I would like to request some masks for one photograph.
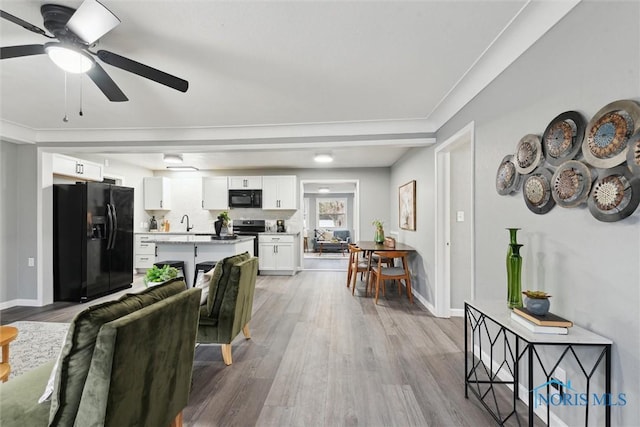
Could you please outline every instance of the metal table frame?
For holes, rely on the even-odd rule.
[[[519,426],[520,420],[517,410],[519,394],[520,363],[527,355],[526,372],[529,388],[533,383],[535,362],[549,382],[556,369],[566,356],[572,355],[584,376],[588,393],[594,374],[602,369],[604,363],[604,388],[608,397],[611,392],[611,341],[577,326],[570,328],[568,335],[536,334],[510,320],[511,311],[507,307],[506,301],[476,301],[465,301],[465,397],[468,398],[469,389],[474,394],[499,425],[503,425],[514,416]],[[494,386],[499,384],[509,385],[513,387],[512,404],[507,413],[501,411],[498,403]],[[556,361],[551,363],[550,369],[546,370],[540,356],[539,349],[546,346],[554,346],[563,349]],[[601,350],[592,367],[586,367],[576,352],[577,348],[586,346],[594,347]],[[528,426],[534,426],[534,388],[528,391]],[[611,426],[611,406],[605,405],[604,426]],[[498,378],[498,372],[505,368],[511,375],[512,380],[502,380]],[[488,350],[491,366],[487,367],[481,359],[484,350]],[[585,427],[589,421],[589,405],[585,405]],[[546,421],[548,425],[550,418],[550,405],[546,405]],[[478,348],[479,357],[469,351],[469,343],[472,349]],[[502,353],[502,360],[495,361],[493,357],[498,357],[499,349]],[[485,391],[481,391],[481,385],[489,385]],[[494,370],[494,362],[499,367]],[[547,393],[551,390],[547,384]]]

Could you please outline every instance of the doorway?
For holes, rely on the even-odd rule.
[[[448,139],[435,150],[436,170],[436,278],[435,307],[436,315],[440,317],[463,316],[464,299],[474,298],[475,294],[474,189],[474,123],[472,122]]]
[[[350,243],[357,241],[359,234],[359,180],[331,179],[300,180],[300,194],[303,230],[303,236],[301,250],[302,269],[319,271],[347,271],[349,255],[346,244],[337,243],[344,240],[343,236],[348,235]],[[321,239],[329,243],[318,243]]]

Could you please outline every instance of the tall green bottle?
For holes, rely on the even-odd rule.
[[[518,244],[509,244],[511,253],[508,260],[507,265],[508,291],[508,304],[509,308],[518,308],[523,307],[522,294],[521,280],[522,258],[520,254],[520,248],[524,245]]]

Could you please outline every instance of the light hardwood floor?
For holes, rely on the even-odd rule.
[[[464,399],[463,319],[437,319],[417,303],[410,305],[405,294],[399,296],[394,285],[387,286],[387,295],[374,305],[372,297],[364,297],[364,283],[359,281],[355,297],[346,287],[346,273],[304,271],[294,276],[259,276],[256,287],[253,318],[250,326],[252,339],[245,341],[241,333],[233,344],[233,365],[225,367],[218,345],[201,345],[196,349],[190,403],[183,413],[186,426],[487,426],[496,424],[474,397]],[[33,320],[67,322],[88,304],[57,303],[43,308],[16,307],[0,313],[3,324],[19,320]]]

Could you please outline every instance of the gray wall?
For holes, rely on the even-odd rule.
[[[627,406],[612,408],[612,425],[637,425],[640,415],[640,357],[640,315],[640,210],[625,220],[615,223],[603,223],[594,219],[586,208],[564,209],[557,206],[545,215],[535,215],[526,208],[521,192],[510,196],[499,196],[495,189],[495,174],[502,157],[513,152],[519,139],[527,133],[542,134],[549,121],[561,112],[578,109],[588,120],[603,106],[617,99],[640,99],[640,28],[637,23],[640,16],[640,2],[581,2],[576,8],[494,81],[438,132],[437,142],[445,141],[469,123],[475,121],[475,211],[476,297],[505,298],[506,278],[504,259],[508,237],[507,227],[520,227],[519,241],[524,244],[523,288],[543,289],[552,294],[552,311],[573,320],[577,324],[613,340],[613,393],[627,393]],[[407,179],[418,179],[418,202],[425,208],[434,204],[433,187],[434,148],[415,149],[392,169],[392,186]],[[418,234],[405,236],[405,242],[421,248],[426,277],[416,288],[432,303],[434,219],[432,213],[425,213],[418,209]]]
[[[37,166],[36,155],[36,149],[34,145],[21,145],[0,141],[0,198],[1,202],[0,207],[0,302],[15,300],[19,301],[32,300],[37,297],[36,282],[36,267],[28,267],[28,258],[33,258],[36,262],[36,216],[37,212],[36,195],[37,178],[34,172]]]

